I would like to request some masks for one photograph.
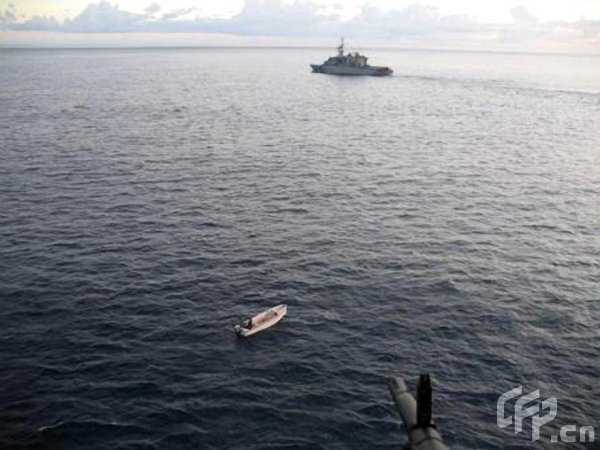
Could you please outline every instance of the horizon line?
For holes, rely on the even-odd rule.
[[[0,51],[9,50],[46,50],[50,51],[55,50],[166,50],[170,49],[174,50],[231,49],[277,49],[281,50],[290,49],[304,50],[315,49],[331,49],[331,46],[312,45],[142,45],[100,45],[96,46],[85,45],[81,46],[73,45],[25,45],[21,44],[15,45],[3,45],[0,41]],[[417,47],[365,46],[359,48],[366,50],[420,51],[466,53],[487,53],[510,54],[546,55],[567,56],[587,56],[600,57],[600,52],[576,50],[522,50],[500,49],[476,49],[454,48],[432,47]]]

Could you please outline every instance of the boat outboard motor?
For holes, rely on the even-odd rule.
[[[448,450],[445,445],[432,420],[432,391],[430,378],[428,374],[424,374],[420,376],[417,392],[417,402],[408,391],[403,379],[398,377],[394,377],[390,378],[388,384],[390,391],[398,412],[406,428],[409,440],[408,449],[413,450]]]

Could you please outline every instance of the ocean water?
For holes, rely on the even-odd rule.
[[[581,56],[372,50],[372,62],[393,66],[396,75],[388,78],[351,78],[312,74],[307,64],[322,61],[332,52],[326,49],[143,49],[137,50],[2,50],[0,58],[0,449],[399,449],[406,438],[386,387],[387,376],[404,376],[413,391],[419,373],[431,372],[434,383],[434,415],[444,439],[454,449],[532,448],[529,421],[520,434],[496,426],[497,396],[522,384],[524,393],[539,389],[541,399],[557,397],[558,417],[544,428],[534,448],[559,448],[549,440],[565,424],[600,426],[600,56]],[[288,317],[273,329],[247,340],[237,340],[231,326],[239,320],[280,302],[288,303]]]

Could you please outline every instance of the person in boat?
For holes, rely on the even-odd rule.
[[[249,320],[248,318],[245,328],[247,328],[248,330],[252,329],[253,324],[252,319],[251,317]]]

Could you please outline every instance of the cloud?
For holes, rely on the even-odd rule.
[[[9,29],[17,22],[17,17],[15,9],[14,4],[10,3],[5,9],[4,11],[0,11],[0,30]]]
[[[197,8],[193,7],[189,8],[185,8],[177,9],[167,13],[163,14],[162,18],[160,18],[164,21],[167,21],[179,18],[187,15],[195,11],[197,11]]]
[[[142,31],[146,28],[146,16],[125,11],[119,9],[118,5],[114,5],[104,0],[102,0],[97,3],[88,4],[84,11],[72,19],[65,20],[61,31],[85,33],[101,33]]]
[[[55,18],[51,16],[35,16],[25,22],[12,25],[12,29],[23,31],[57,31],[61,29],[61,23]]]
[[[161,6],[160,5],[156,3],[153,3],[144,9],[145,14],[148,16],[153,16],[161,10]]]
[[[245,0],[240,12],[228,18],[191,17],[196,8],[176,9],[159,14],[162,10],[158,3],[152,3],[140,14],[125,11],[106,0],[89,4],[79,15],[61,22],[52,17],[36,17],[20,22],[14,6],[10,5],[0,15],[0,28],[12,30],[30,30],[84,33],[116,33],[139,32],[166,33],[212,33],[245,36],[312,37],[336,38],[343,35],[361,39],[391,40],[402,45],[470,47],[477,43],[489,43],[501,45],[513,45],[520,49],[524,45],[579,45],[600,48],[600,20],[582,20],[574,22],[541,22],[522,5],[509,10],[515,22],[506,24],[481,23],[474,17],[463,15],[444,15],[435,7],[414,3],[403,8],[385,11],[365,4],[353,18],[341,19],[339,6],[325,8],[309,0],[294,0],[291,4],[280,0]]]
[[[338,15],[323,15],[319,6],[309,1],[296,0],[291,4],[286,4],[279,0],[246,0],[241,11],[229,19],[217,21],[218,25],[229,33],[243,35],[292,36],[322,36],[328,34],[327,27],[331,25],[331,31],[335,32],[339,28]],[[218,31],[214,27],[212,31]]]
[[[401,10],[392,10],[388,12],[384,12],[377,8],[364,6],[360,14],[344,27],[349,33],[356,29],[368,35],[380,37],[419,36],[429,35],[441,32],[470,32],[479,30],[480,28],[476,20],[467,16],[459,16],[455,15],[447,16],[441,15],[436,8],[415,3]]]
[[[510,13],[517,24],[522,25],[529,25],[536,24],[538,21],[537,17],[536,17],[529,12],[525,6],[522,5],[517,7],[510,9]]]
[[[579,29],[581,30],[585,37],[592,38],[596,38],[598,44],[598,48],[600,48],[600,20],[582,20],[579,24]]]

